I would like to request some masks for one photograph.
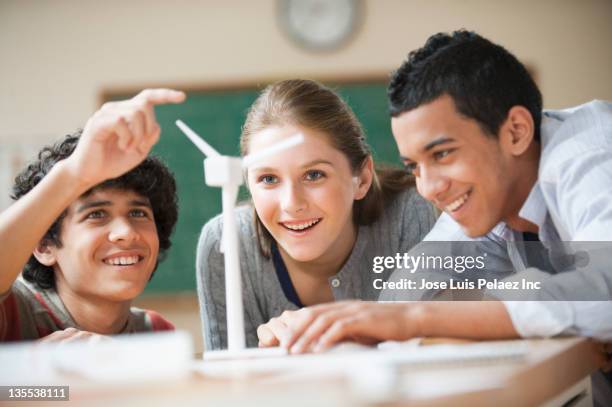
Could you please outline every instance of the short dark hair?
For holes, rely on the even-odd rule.
[[[171,246],[170,238],[178,217],[178,202],[174,177],[170,170],[157,157],[148,157],[143,162],[133,169],[117,178],[107,180],[93,187],[81,196],[85,197],[95,191],[103,189],[116,189],[134,192],[148,198],[152,207],[159,239],[160,248],[158,262],[163,260],[167,251]],[[82,131],[78,131],[73,134],[54,144],[41,149],[36,160],[28,165],[15,179],[12,191],[12,199],[17,200],[36,186],[50,171],[55,164],[71,155],[79,140]],[[43,265],[32,255],[25,266],[22,274],[25,279],[43,289],[55,287],[53,268]],[[53,223],[41,240],[46,244],[51,244],[61,248],[61,228],[62,222],[66,215],[65,210]]]
[[[422,48],[410,52],[408,58],[392,76],[388,89],[388,96],[391,116],[396,117],[405,112],[430,102],[445,94],[451,96],[458,112],[467,117],[476,120],[485,133],[491,136],[496,136],[511,107],[519,105],[528,109],[534,120],[535,140],[539,141],[542,105],[542,96],[536,84],[523,64],[507,50],[471,31],[459,30],[450,34],[440,33],[431,36]]]

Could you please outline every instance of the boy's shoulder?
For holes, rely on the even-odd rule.
[[[42,338],[54,332],[71,327],[78,328],[65,308],[54,288],[41,289],[24,279],[20,276],[13,284],[10,290],[0,298],[0,342],[9,341],[34,340]],[[174,325],[158,313],[154,311],[131,307],[127,326],[122,333],[130,333],[174,330]]]
[[[540,163],[540,176],[547,177],[552,170],[554,175],[565,170],[567,163],[575,163],[581,157],[587,160],[594,152],[598,154],[602,151],[610,152],[612,145],[609,134],[612,129],[612,103],[604,101],[595,100],[576,107],[560,110],[544,110],[541,130],[542,144],[542,153]]]
[[[160,331],[171,331],[175,330],[175,326],[156,311],[134,307],[131,307],[130,312],[130,318],[125,330],[121,333],[153,332]]]
[[[74,325],[69,315],[62,306],[58,305],[59,297],[54,289],[39,289],[33,284],[27,281],[20,276],[13,284],[10,290],[0,300],[0,309],[2,316],[0,320],[0,341],[32,340],[41,338],[54,332]]]

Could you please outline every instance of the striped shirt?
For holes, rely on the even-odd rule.
[[[46,336],[56,331],[63,330],[70,327],[80,329],[79,325],[72,318],[55,289],[39,289],[20,277],[14,283],[10,290],[0,297],[0,342],[27,340],[35,340]],[[127,324],[120,334],[141,332],[174,330],[174,326],[159,314],[153,311],[139,309],[132,306]]]

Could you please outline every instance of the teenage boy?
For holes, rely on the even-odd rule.
[[[388,92],[392,118],[392,131],[407,170],[414,174],[419,192],[444,213],[428,237],[434,240],[538,241],[551,252],[550,265],[559,265],[552,253],[567,241],[604,241],[603,247],[612,235],[612,104],[596,101],[569,110],[542,112],[541,94],[524,66],[508,51],[472,32],[459,31],[451,34],[437,34],[429,38],[424,47],[412,52],[392,78]],[[351,302],[327,304],[285,313],[273,324],[262,325],[258,331],[261,346],[279,344],[296,353],[310,350],[319,351],[345,339],[373,342],[384,340],[403,340],[416,336],[448,336],[485,339],[576,334],[607,340],[612,339],[612,269],[605,264],[605,251],[591,252],[588,268],[572,271],[549,269],[525,271],[549,276],[541,281],[542,288],[524,296],[522,301],[382,303]],[[519,273],[535,265],[509,252],[508,257]],[[566,301],[579,298],[598,301]],[[421,253],[417,246],[412,253]]]
[[[131,308],[131,301],[144,290],[162,256],[171,245],[169,238],[177,219],[177,203],[175,182],[171,173],[157,158],[146,157],[161,133],[155,118],[154,105],[183,102],[185,95],[181,92],[164,89],[149,89],[126,101],[107,103],[89,119],[82,131],[40,151],[38,158],[17,176],[13,190],[14,203],[0,215],[0,320],[0,342],[43,338],[67,341],[91,336],[174,329],[171,324],[155,312]]]

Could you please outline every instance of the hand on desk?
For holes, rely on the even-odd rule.
[[[97,334],[92,332],[79,330],[75,328],[70,327],[65,329],[61,331],[57,331],[47,336],[40,339],[39,342],[44,343],[56,343],[58,342],[65,343],[77,341],[81,341],[85,340],[94,343],[106,340],[110,340],[110,337]]]
[[[337,343],[348,340],[369,345],[386,340],[405,340],[418,335],[416,320],[413,316],[412,309],[404,304],[386,304],[357,301],[344,301],[303,308],[296,311],[286,311],[277,318],[272,318],[268,323],[258,326],[259,347],[280,346],[287,348],[291,353],[322,352]]]
[[[307,307],[296,311],[286,311],[280,316],[259,327],[257,332],[261,347],[281,345],[291,353],[322,352],[336,343],[349,340],[363,344],[371,344],[388,340],[402,341],[417,337],[444,337],[470,339],[512,339],[520,337],[503,303],[496,301],[465,301],[455,302],[447,301],[431,302],[385,303],[354,301],[345,301]]]

